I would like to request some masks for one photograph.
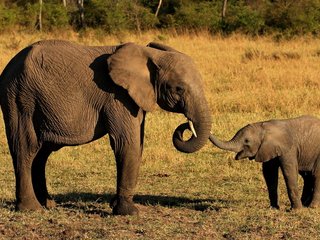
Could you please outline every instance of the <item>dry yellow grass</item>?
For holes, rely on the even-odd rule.
[[[12,211],[14,198],[14,177],[6,142],[3,121],[0,119],[0,238],[25,237],[29,239],[100,239],[108,237],[114,239],[164,239],[168,238],[179,239],[316,239],[320,233],[320,210],[305,209],[297,213],[287,212],[289,203],[282,180],[280,198],[282,210],[274,211],[267,210],[268,202],[266,188],[262,177],[260,164],[247,161],[232,161],[234,154],[225,152],[212,147],[209,143],[200,151],[194,154],[188,155],[177,152],[172,146],[171,137],[174,128],[185,120],[183,116],[158,110],[147,115],[145,149],[137,193],[141,214],[140,218],[120,217],[108,217],[111,211],[107,204],[115,188],[115,169],[112,152],[108,144],[107,138],[82,146],[65,148],[52,155],[48,164],[48,173],[49,190],[60,203],[58,209],[40,214],[19,214]],[[144,45],[151,41],[159,41],[169,45],[191,56],[195,61],[203,77],[206,95],[209,101],[213,117],[212,130],[222,138],[230,138],[239,128],[248,123],[273,118],[284,118],[307,114],[320,116],[320,81],[319,77],[320,49],[320,40],[309,37],[277,42],[270,37],[251,38],[235,35],[225,38],[204,33],[191,35],[178,35],[172,32],[151,32],[140,35],[120,34],[116,36],[107,36],[90,32],[79,34],[69,32],[45,34],[8,33],[0,35],[0,72],[6,64],[19,50],[32,43],[41,39],[60,38],[84,44],[95,45],[108,45],[131,41]]]

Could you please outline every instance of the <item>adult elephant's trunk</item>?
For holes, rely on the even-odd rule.
[[[183,139],[183,132],[187,129],[191,130],[189,124],[187,123],[182,124],[177,127],[173,135],[173,143],[176,149],[182,152],[187,153],[192,153],[201,149],[206,143],[208,139],[210,133],[211,127],[211,115],[206,103],[201,105],[200,105],[200,109],[196,110],[193,114],[185,114],[194,127],[192,136],[189,140],[185,141]],[[193,134],[196,133],[196,136]],[[195,106],[198,107],[199,109],[199,106]]]
[[[239,141],[237,140],[236,136],[230,140],[228,141],[222,141],[217,138],[212,134],[210,134],[209,138],[212,143],[217,147],[221,149],[230,151],[237,152],[241,151],[241,145]]]

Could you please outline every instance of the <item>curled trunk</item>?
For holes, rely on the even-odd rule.
[[[210,113],[207,107],[206,108],[207,104],[205,104],[202,110],[198,111],[190,117],[187,116],[188,119],[192,121],[195,131],[197,135],[195,137],[194,133],[189,140],[185,141],[183,139],[183,132],[187,129],[191,130],[188,123],[180,124],[176,129],[173,135],[173,143],[176,149],[182,152],[187,153],[192,153],[201,149],[206,143],[210,134],[211,126],[211,118]]]

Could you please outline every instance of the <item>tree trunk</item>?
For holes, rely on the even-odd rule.
[[[66,0],[62,0],[64,8],[65,7],[66,9],[67,4]]]
[[[39,7],[38,22],[37,27],[39,31],[42,31],[42,11],[43,1],[41,0],[39,0]]]
[[[158,6],[156,11],[155,16],[157,17],[161,6],[162,4],[162,0],[159,0]]]
[[[78,0],[79,17],[80,23],[80,28],[84,28],[85,27],[84,12],[84,0]]]
[[[227,8],[227,0],[223,0],[222,15],[221,13],[222,21],[223,21],[225,17]]]

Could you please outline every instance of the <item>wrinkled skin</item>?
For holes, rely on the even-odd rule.
[[[213,144],[220,148],[236,152],[236,159],[250,158],[263,163],[263,173],[268,189],[271,208],[279,208],[277,191],[278,185],[278,171],[280,166],[284,177],[292,209],[297,209],[302,207],[302,205],[313,207],[319,206],[320,200],[320,120],[314,117],[308,116],[301,117],[284,120],[273,120],[255,123],[246,126],[238,131],[234,137],[229,141],[221,141],[211,134],[210,139]],[[303,178],[304,184],[301,200],[299,194],[297,181],[299,172]]]
[[[173,138],[174,145],[179,151],[190,153],[199,150],[207,141],[211,126],[210,112],[204,94],[200,75],[190,57],[162,44],[152,43],[145,47],[131,43],[115,46],[89,47],[58,40],[49,40],[35,43],[19,52],[8,64],[0,77],[0,101],[5,123],[7,137],[16,177],[16,209],[21,210],[35,210],[55,206],[54,202],[48,194],[45,175],[45,167],[49,155],[63,147],[88,143],[108,134],[115,157],[117,169],[117,192],[112,204],[114,214],[127,215],[137,214],[138,210],[132,200],[137,181],[143,148],[145,115],[159,105],[163,110],[184,114],[193,124],[197,137],[193,136],[185,142],[179,133],[189,127],[177,128]]]

